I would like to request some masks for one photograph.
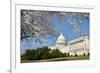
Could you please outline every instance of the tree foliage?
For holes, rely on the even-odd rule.
[[[21,39],[27,38],[30,37],[35,37],[36,39],[36,41],[40,41],[41,39],[42,38],[46,36],[47,35],[51,35],[55,36],[56,35],[56,31],[55,30],[51,24],[52,20],[52,16],[51,16],[50,12],[37,11],[29,10],[21,10]]]
[[[47,47],[42,47],[44,48],[31,49],[27,49],[23,55],[21,57],[22,60],[38,60],[47,59],[54,58],[64,57],[68,56],[64,53],[63,53],[57,49],[52,50]]]
[[[82,28],[81,25],[82,21],[85,19],[89,20],[89,13],[72,12],[68,12],[56,11],[47,11],[31,10],[21,10],[21,40],[24,39],[26,39],[32,37],[36,38],[37,43],[38,42],[40,42],[43,40],[41,39],[48,35],[56,36],[57,35],[57,31],[55,29],[52,24],[53,16],[58,16],[62,23],[62,24],[67,20],[65,19],[70,17],[71,18],[70,23],[70,25],[71,23],[73,27],[73,31],[74,31],[80,34],[81,35],[85,34],[85,33]],[[76,17],[79,16],[79,19]]]

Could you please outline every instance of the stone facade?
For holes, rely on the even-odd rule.
[[[88,55],[89,53],[89,37],[87,36],[77,38],[68,42],[66,42],[65,38],[62,33],[61,34],[58,38],[56,43],[55,46],[52,46],[49,48],[54,49],[58,49],[63,53],[70,53],[68,54],[73,56],[76,55]]]

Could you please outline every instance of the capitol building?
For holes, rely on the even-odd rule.
[[[50,50],[56,49],[58,49],[63,53],[69,54],[68,53],[70,54],[68,55],[75,56],[76,54],[80,56],[81,55],[88,55],[89,53],[89,37],[87,36],[81,37],[71,40],[67,42],[66,41],[66,40],[62,33],[61,33],[56,42],[54,46],[48,47],[52,49]]]

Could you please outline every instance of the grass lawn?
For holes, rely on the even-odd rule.
[[[66,61],[79,60],[89,60],[89,56],[69,56],[71,57],[67,57],[55,58],[49,59],[37,60],[21,60],[21,63],[26,63],[39,62],[46,62],[59,61]]]

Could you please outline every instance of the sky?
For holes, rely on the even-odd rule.
[[[56,41],[58,37],[61,33],[63,34],[66,40],[66,42],[67,42],[74,39],[79,37],[81,35],[77,32],[73,31],[73,26],[70,22],[72,17],[68,16],[70,17],[65,17],[65,22],[64,20],[63,24],[59,18],[59,16],[55,15],[54,14],[52,22],[52,26],[55,28],[58,33],[57,37],[48,36],[44,38],[43,39],[43,44],[42,44],[35,42],[35,38],[33,38],[26,40],[21,40],[21,47],[20,45],[21,50],[21,54],[23,54],[24,53],[26,49],[34,49],[40,47],[47,46],[51,46],[55,45]],[[89,23],[89,19],[84,18],[84,19],[81,23],[81,27],[82,29],[85,33],[85,35],[89,36],[89,27],[90,27]],[[77,14],[76,19],[80,20],[80,16],[78,15]]]

